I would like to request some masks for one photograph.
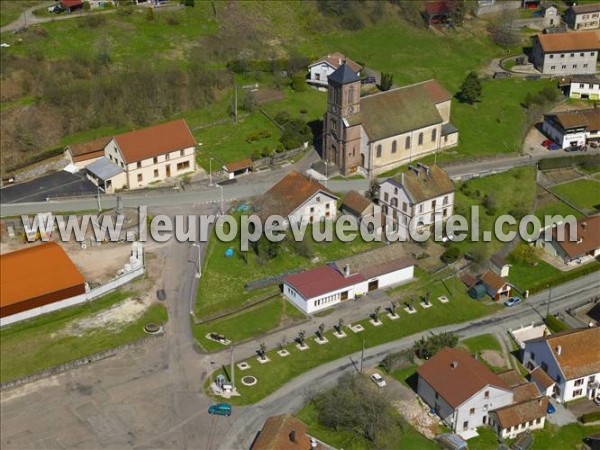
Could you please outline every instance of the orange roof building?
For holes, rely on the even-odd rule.
[[[595,74],[600,41],[597,32],[582,32],[576,33],[567,32],[561,33],[539,34],[533,37],[532,61],[537,70],[544,74],[561,76],[570,75],[586,75]]]
[[[52,242],[33,245],[24,249],[0,255],[0,317],[3,318],[85,293],[85,281],[83,276],[59,244]]]
[[[268,418],[253,444],[250,450],[301,450],[320,449],[324,448],[320,443],[314,441],[315,446],[311,445],[311,438],[307,434],[307,426],[302,422],[294,417],[290,414],[281,414],[283,415],[273,416]]]

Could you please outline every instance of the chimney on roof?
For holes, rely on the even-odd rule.
[[[296,432],[297,431],[293,430],[289,433],[289,437],[290,441],[295,443],[296,441]]]
[[[560,356],[562,352],[562,346],[560,345],[559,344],[556,348],[556,352],[558,356]]]
[[[452,369],[454,369],[458,367],[458,362],[454,360],[455,361],[452,361],[450,365]]]
[[[344,267],[343,271],[344,273],[344,277],[349,277],[350,275],[350,268],[349,264],[345,264]]]
[[[418,162],[417,165],[419,167],[425,171],[427,177],[429,177],[430,173],[430,167],[420,162]]]

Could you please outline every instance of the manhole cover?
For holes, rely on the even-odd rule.
[[[257,378],[253,376],[243,376],[241,380],[242,384],[246,385],[247,386],[252,386],[256,384],[257,382]]]
[[[144,326],[144,331],[151,334],[157,333],[159,332],[161,328],[158,324],[154,323],[149,323]]]

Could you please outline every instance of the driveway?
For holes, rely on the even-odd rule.
[[[6,187],[0,190],[0,203],[5,204],[11,203],[34,202],[44,202],[49,198],[56,197],[94,195],[97,193],[97,187],[81,173],[74,174],[64,171],[59,171],[52,174],[44,176],[25,182]]]
[[[577,423],[577,417],[573,413],[563,405],[558,403],[552,397],[549,402],[555,407],[556,411],[554,414],[550,414],[546,417],[549,422],[559,426],[564,426],[573,423]]]

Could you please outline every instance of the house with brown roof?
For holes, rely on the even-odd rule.
[[[360,95],[360,79],[346,63],[328,77],[328,91],[327,110],[324,117],[323,138],[324,158],[338,166],[344,176],[360,170],[370,177],[415,160],[421,157],[458,144],[458,130],[450,121],[450,115],[452,94],[443,87],[434,79],[362,97]]]
[[[582,32],[580,33],[563,33],[539,34],[533,37],[533,48],[531,54],[532,62],[538,71],[546,75],[562,75],[595,74],[600,42],[596,32]]]
[[[104,156],[104,149],[111,139],[110,137],[103,137],[87,142],[75,144],[71,144],[66,147],[64,155],[69,161],[80,169]]]
[[[477,427],[489,425],[491,411],[513,404],[514,393],[508,384],[481,362],[475,359],[465,350],[458,348],[444,348],[418,368],[417,394],[428,404],[452,431],[466,438],[475,436]]]
[[[428,166],[418,163],[399,174],[380,183],[379,202],[386,220],[386,226],[404,237],[411,230],[419,231],[424,229],[433,227],[435,223],[444,221],[453,214],[454,194],[454,184],[445,171],[437,165]]]
[[[269,216],[278,215],[286,219],[288,225],[292,223],[312,223],[324,220],[334,220],[337,214],[337,197],[328,189],[315,180],[294,170],[290,172],[281,179],[262,196],[255,204],[256,211],[264,223]]]
[[[544,120],[542,126],[542,130],[546,135],[563,148],[585,146],[591,140],[600,140],[600,109],[588,109],[586,110],[563,111],[544,115]]]
[[[511,285],[503,278],[495,272],[491,270],[488,270],[479,277],[479,283],[485,287],[486,292],[492,299],[496,301],[500,301],[504,299],[509,299],[511,292]]]
[[[328,82],[328,77],[343,64],[346,63],[355,74],[360,78],[361,74],[362,66],[339,52],[335,52],[330,54],[329,54],[312,63],[308,67],[309,73],[307,82],[316,85],[327,86]]]
[[[587,3],[589,4],[573,5],[568,8],[564,15],[565,22],[567,23],[570,28],[576,31],[595,29],[600,27],[600,3]]]
[[[29,314],[33,317],[36,310],[46,312],[54,310],[65,300],[86,293],[84,277],[60,245],[54,242],[48,242],[39,244],[33,244],[20,250],[0,255],[0,317],[3,325],[11,322],[11,316],[19,314],[23,316]]]
[[[410,258],[402,257],[390,259],[376,256],[372,258],[367,255],[364,259],[369,262],[362,264],[357,261],[361,258],[351,258],[304,271],[287,276],[283,280],[282,291],[284,296],[306,314],[311,314],[349,300],[356,299],[369,292],[390,287],[413,279],[415,262]],[[355,265],[352,261],[356,261]]]
[[[418,378],[417,393],[444,421],[455,432],[467,438],[475,435],[474,431],[477,427],[488,425],[504,438],[513,438],[524,431],[544,428],[548,399],[540,393],[535,384],[526,380],[515,370],[510,370],[496,374],[481,362],[475,359],[465,350],[457,348],[444,348],[417,370]]]
[[[124,186],[113,186],[115,190],[124,187],[131,189],[145,187],[150,183],[185,174],[196,170],[195,155],[195,140],[184,119],[177,120],[114,136],[105,147],[105,157],[113,164],[124,170],[126,174]]]
[[[552,231],[552,240],[547,242],[542,239],[538,239],[538,244],[542,246],[547,253],[558,258],[567,265],[579,264],[594,261],[600,254],[600,216],[595,216],[578,219],[576,223],[576,235],[574,240],[569,240],[570,231],[567,223],[562,237],[555,227]]]
[[[530,371],[532,378],[537,369],[541,369],[551,379],[555,382],[552,394],[558,401],[565,402],[580,398],[594,398],[600,394],[600,327],[591,327],[562,332],[527,341],[525,345],[523,356],[523,365]],[[542,378],[540,374],[536,374],[535,379]]]
[[[283,415],[272,416],[267,419],[258,435],[249,450],[300,450],[321,449],[325,448],[321,443],[307,434],[308,429],[307,425],[290,414],[281,414]]]
[[[346,215],[352,216],[356,219],[359,226],[364,227],[369,233],[373,233],[377,236],[380,236],[385,219],[381,212],[381,208],[370,200],[356,191],[352,190],[345,195],[340,206],[340,211]]]

